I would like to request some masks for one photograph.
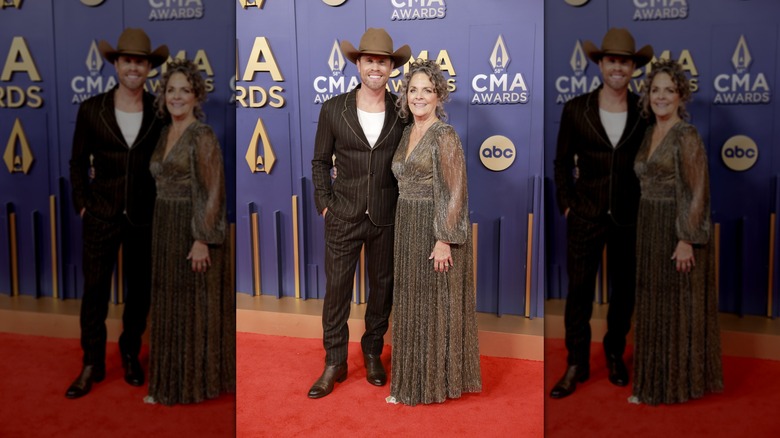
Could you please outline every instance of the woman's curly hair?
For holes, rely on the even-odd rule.
[[[399,115],[402,119],[407,119],[409,115],[407,92],[409,83],[412,77],[417,73],[424,73],[433,84],[438,100],[437,106],[435,110],[436,116],[443,121],[447,121],[447,115],[444,109],[443,104],[447,102],[449,97],[448,83],[444,77],[438,64],[432,60],[424,60],[420,59],[411,63],[407,72],[404,76],[401,86],[401,91],[396,104]]]
[[[652,118],[653,114],[650,104],[650,92],[653,80],[660,73],[666,73],[671,79],[675,86],[680,98],[680,102],[678,108],[678,116],[684,120],[688,120],[690,116],[685,107],[685,103],[691,100],[691,93],[689,81],[683,70],[681,65],[675,60],[671,59],[665,59],[653,63],[649,72],[643,83],[643,91],[640,102],[641,113],[643,117]]]
[[[193,111],[195,117],[199,120],[203,120],[205,115],[202,109],[201,104],[206,101],[207,96],[206,85],[205,81],[197,67],[191,60],[185,59],[175,59],[167,64],[165,73],[163,75],[160,84],[160,88],[155,100],[156,115],[165,120],[170,120],[170,115],[167,109],[165,99],[166,91],[170,77],[175,73],[182,73],[192,87],[196,100],[196,104]]]

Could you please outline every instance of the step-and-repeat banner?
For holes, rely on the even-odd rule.
[[[311,166],[318,115],[323,102],[336,95],[350,91],[360,82],[355,66],[340,53],[339,43],[345,39],[356,45],[368,27],[386,28],[397,47],[409,43],[414,58],[435,59],[441,66],[451,92],[451,100],[445,108],[464,145],[468,172],[471,218],[476,225],[476,287],[478,311],[541,317],[544,297],[542,222],[543,218],[543,50],[544,16],[542,0],[486,0],[475,2],[448,0],[311,0],[304,1],[238,0],[236,7],[237,58],[236,107],[236,178],[237,292],[255,295],[294,296],[302,299],[323,298],[325,289],[323,221],[314,207]],[[363,302],[369,292],[365,279],[366,267],[362,261],[356,267],[354,302]],[[394,70],[387,87],[397,93],[406,65]]]
[[[772,0],[737,1],[733,0],[554,0],[545,3],[545,57],[545,183],[547,250],[546,266],[547,298],[565,298],[568,283],[566,273],[565,223],[556,206],[552,163],[563,104],[572,97],[591,91],[600,84],[599,69],[582,53],[582,42],[589,40],[600,46],[602,37],[610,27],[626,27],[634,36],[638,47],[651,43],[657,58],[674,58],[682,64],[691,82],[693,97],[688,109],[707,149],[711,179],[712,217],[716,226],[713,241],[719,255],[720,311],[757,315],[778,315],[777,211],[780,200],[780,162],[773,150],[779,139],[777,104],[773,91],[780,77],[777,67],[780,56],[779,32],[776,17],[780,16],[780,3]],[[630,89],[637,91],[650,66],[637,70]],[[594,294],[601,300],[608,296],[603,289]]]
[[[235,117],[234,100],[235,50],[235,9],[219,0],[190,0],[184,1],[140,0],[5,0],[0,3],[0,142],[3,160],[0,170],[0,293],[8,295],[28,295],[37,297],[80,298],[82,292],[81,223],[73,208],[69,178],[69,162],[76,116],[81,101],[112,88],[116,83],[115,68],[99,55],[97,41],[105,40],[115,47],[122,30],[127,27],[141,27],[149,35],[153,48],[166,43],[172,58],[189,58],[197,64],[206,79],[209,93],[204,108],[208,123],[215,129],[223,149],[229,197],[234,198]],[[145,88],[154,93],[158,93],[163,66],[150,72]],[[115,278],[115,291],[121,291],[121,272]],[[233,202],[228,212],[234,222]],[[114,301],[122,301],[121,294],[114,294]]]

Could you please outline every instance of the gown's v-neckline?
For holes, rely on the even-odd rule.
[[[678,125],[683,120],[679,120],[674,123],[664,135],[659,142],[658,146],[651,152],[648,147],[648,153],[647,162],[650,162],[652,158],[656,155],[661,148],[666,142],[666,140],[672,131],[675,130]],[[651,145],[652,143],[652,132],[651,134]]]
[[[408,150],[411,143],[409,140],[407,143],[407,149],[405,153],[404,163],[407,163],[416,150],[418,149],[423,140],[428,134],[433,126],[434,126],[441,121],[436,121],[428,127],[418,141],[414,148],[410,151]],[[409,139],[411,139],[411,128],[410,130]]]
[[[168,160],[167,159],[179,145],[186,132],[197,122],[193,121],[184,129],[179,137],[167,152],[164,149],[162,161],[164,162]],[[172,126],[173,125],[169,125],[169,130],[166,134],[166,137]],[[167,143],[167,138],[166,141]]]

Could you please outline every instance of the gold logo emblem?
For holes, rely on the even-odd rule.
[[[577,40],[575,47],[570,60],[570,65],[572,69],[576,76],[581,76],[584,72],[587,67],[588,62],[581,44],[579,40]]]
[[[22,0],[0,0],[0,9],[4,9],[7,7],[13,7],[17,9],[21,9]]]
[[[331,6],[336,7],[346,3],[347,0],[322,0],[324,4]]]
[[[87,6],[94,7],[98,6],[104,2],[106,0],[81,0],[81,3]]]
[[[757,160],[758,156],[758,148],[756,144],[750,137],[743,135],[737,135],[728,139],[721,148],[721,157],[725,165],[732,170],[737,171],[744,171],[753,167]]]
[[[333,76],[340,76],[345,68],[345,59],[341,51],[337,40],[335,40],[328,60],[328,65],[330,66]]]
[[[511,166],[515,159],[516,155],[516,150],[514,145],[510,139],[501,135],[495,135],[486,139],[481,146],[479,153],[482,164],[487,168],[493,171],[502,171]]]
[[[495,44],[492,52],[490,58],[490,62],[493,68],[495,74],[499,74],[503,72],[509,64],[510,60],[502,35],[499,35]]]
[[[104,63],[102,57],[99,52],[96,41],[93,40],[89,50],[87,56],[85,63],[90,74],[90,76],[97,76],[100,72]]]
[[[252,173],[263,172],[270,174],[276,160],[276,157],[269,139],[266,128],[261,118],[258,118],[245,158],[248,165]],[[259,143],[262,142],[263,156],[258,155]]]
[[[21,122],[17,117],[3,155],[3,159],[10,173],[20,172],[26,174],[28,173],[34,160],[34,158],[28,141],[21,124]],[[19,147],[17,148],[17,142]]]
[[[246,9],[250,7],[257,7],[258,9],[262,9],[264,5],[265,0],[239,0],[239,4],[241,5],[243,9]]]
[[[744,35],[741,35],[736,48],[733,54],[732,59],[732,63],[737,73],[744,73],[748,68],[752,61],[752,57],[748,48],[746,42]]]

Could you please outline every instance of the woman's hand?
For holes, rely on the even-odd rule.
[[[453,265],[451,254],[450,244],[441,241],[437,241],[432,252],[429,257],[429,260],[434,260],[434,270],[437,272],[447,272]]]
[[[191,260],[193,272],[206,272],[207,268],[210,267],[211,263],[207,244],[197,240],[193,244],[191,250],[187,256],[187,260]]]
[[[690,243],[683,241],[679,241],[675,250],[671,258],[676,264],[676,270],[679,272],[690,272],[695,266],[695,261],[693,253],[693,248]]]

